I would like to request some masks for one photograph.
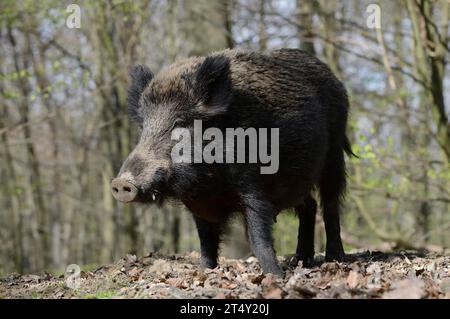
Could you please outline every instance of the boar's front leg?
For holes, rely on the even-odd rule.
[[[248,236],[253,252],[258,259],[262,268],[265,273],[272,273],[281,277],[283,277],[284,274],[277,261],[276,254],[273,246],[272,229],[274,221],[274,212],[269,203],[262,201],[251,196],[251,197],[246,198],[245,203],[246,207],[245,214],[245,218]]]
[[[205,220],[199,217],[194,215],[194,219],[196,224],[199,237],[200,241],[201,251],[201,266],[205,268],[215,268],[217,265],[218,250],[220,242],[220,237],[222,230],[222,225],[219,223],[212,223]]]

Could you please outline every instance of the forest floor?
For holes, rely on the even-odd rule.
[[[12,274],[0,279],[0,298],[446,298],[450,299],[450,256],[412,252],[383,253],[367,251],[349,254],[345,263],[325,263],[322,256],[316,256],[315,266],[308,268],[302,267],[301,261],[296,267],[291,256],[279,257],[281,264],[287,271],[284,279],[262,274],[256,258],[251,257],[246,260],[239,260],[220,258],[219,267],[211,270],[200,270],[199,265],[199,255],[195,252],[184,255],[165,256],[153,253],[140,259],[131,254],[113,264],[90,271],[81,271],[77,282],[79,286],[74,289],[68,280],[77,274],[56,276],[46,273],[39,275],[26,275]]]

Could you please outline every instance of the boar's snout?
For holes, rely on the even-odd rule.
[[[125,179],[118,177],[120,178],[115,178],[111,183],[111,187],[112,193],[115,199],[122,202],[131,202],[137,197],[138,191],[137,187],[132,184]]]

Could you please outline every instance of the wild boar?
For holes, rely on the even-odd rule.
[[[307,264],[314,258],[314,230],[317,205],[312,193],[316,189],[320,195],[326,231],[326,259],[342,261],[345,255],[341,241],[339,215],[346,184],[346,175],[344,153],[352,154],[346,132],[349,104],[345,87],[333,74],[326,64],[298,49],[281,49],[264,54],[234,50],[226,50],[213,53],[205,57],[193,57],[182,60],[164,69],[155,76],[146,66],[138,65],[131,72],[132,83],[128,95],[129,114],[141,129],[140,141],[123,164],[117,177],[112,182],[112,193],[117,200],[124,202],[162,203],[167,199],[174,199],[183,203],[193,214],[201,244],[201,264],[205,267],[216,267],[219,244],[227,223],[236,213],[243,216],[250,244],[264,271],[280,275],[284,274],[277,261],[273,244],[272,227],[278,212],[294,207],[300,220],[296,256]],[[220,133],[225,134],[239,127],[249,142],[244,147],[244,156],[224,154],[242,149],[235,144],[216,148],[212,155],[228,159],[223,161],[199,161],[199,149],[187,154],[184,161],[174,160],[173,151],[182,134],[173,134],[180,129],[192,133],[187,139],[203,149]],[[278,154],[278,162],[268,174],[261,170],[269,164],[258,158],[255,163],[255,153],[265,147],[268,154]],[[215,131],[200,142],[195,137],[195,123],[201,123],[203,133],[210,129]],[[261,134],[257,147],[250,131]]]

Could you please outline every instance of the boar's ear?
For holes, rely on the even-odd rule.
[[[128,94],[127,101],[129,114],[132,120],[133,120],[140,124],[142,123],[142,115],[139,106],[139,101],[142,93],[152,79],[153,75],[149,68],[143,65],[135,65],[130,72],[131,81],[131,85],[129,89]]]
[[[212,115],[219,114],[226,112],[230,100],[231,94],[230,63],[229,58],[223,55],[208,56],[198,68],[195,75],[196,87],[200,96],[202,112]]]

